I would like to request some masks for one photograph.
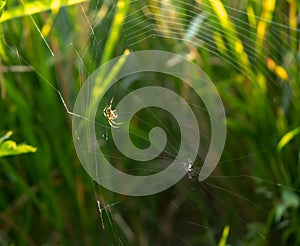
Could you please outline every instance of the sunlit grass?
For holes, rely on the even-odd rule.
[[[90,1],[23,1],[8,1],[1,18],[0,66],[1,114],[0,129],[3,134],[12,129],[17,143],[25,141],[39,149],[34,153],[16,157],[0,157],[0,190],[0,244],[32,245],[41,244],[91,245],[95,244],[132,245],[157,245],[161,243],[203,245],[221,245],[241,243],[245,245],[300,244],[299,226],[300,152],[299,144],[300,106],[299,102],[300,94],[299,5],[296,0],[284,1],[252,1],[240,6],[230,1],[209,0],[203,1],[178,1],[162,2],[154,0],[147,3],[136,1]],[[179,53],[202,67],[215,84],[222,98],[226,110],[228,133],[226,147],[219,167],[207,181],[200,183],[188,178],[169,190],[155,196],[140,198],[131,198],[111,193],[93,183],[77,159],[71,136],[71,116],[67,113],[57,91],[61,93],[70,111],[83,82],[98,66],[121,54],[145,49],[159,49]],[[149,127],[157,123],[152,119],[147,120],[142,112],[131,128],[140,136],[148,136],[141,127],[146,122]],[[108,133],[107,154],[112,156],[121,169],[130,166],[130,161],[119,159]],[[192,93],[183,86],[174,86],[178,94],[184,95],[193,104],[197,105]],[[104,231],[100,222],[97,200],[110,209],[103,210]],[[118,65],[106,79],[110,81],[125,61],[121,59]],[[116,96],[122,95],[120,88],[114,89]],[[170,127],[169,134],[175,136],[177,131]],[[170,154],[165,156],[166,160],[174,156]],[[105,86],[96,89],[107,90]],[[117,202],[113,207],[106,206]]]

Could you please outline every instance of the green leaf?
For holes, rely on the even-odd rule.
[[[222,236],[219,242],[218,246],[226,246],[229,233],[230,227],[229,225],[226,225],[223,230]]]
[[[0,157],[6,156],[17,155],[34,152],[38,149],[34,147],[26,144],[24,143],[18,145],[17,143],[11,140],[6,140],[14,133],[11,131],[10,131],[4,135],[4,136],[0,138]]]
[[[5,11],[1,19],[0,18],[0,23],[3,22],[20,17],[27,16],[39,13],[46,11],[52,10],[56,8],[60,8],[74,5],[88,1],[86,0],[63,0],[61,1],[59,6],[56,6],[57,1],[53,0],[52,2],[35,1],[27,3],[23,5],[19,5],[9,10]]]
[[[1,17],[3,10],[6,4],[6,0],[0,0],[0,17]]]
[[[294,137],[300,133],[300,127],[298,127],[293,130],[287,133],[282,137],[277,146],[277,151],[280,152],[284,146],[288,144]]]

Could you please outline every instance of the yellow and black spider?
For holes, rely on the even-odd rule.
[[[116,110],[113,110],[112,107],[112,103],[114,98],[112,98],[109,104],[103,109],[103,113],[106,118],[108,119],[108,123],[109,123],[111,127],[116,128],[117,128],[123,123],[118,123],[114,121],[114,120],[118,118],[118,113],[117,115]]]

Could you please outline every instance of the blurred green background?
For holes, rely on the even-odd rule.
[[[36,152],[18,155],[0,157],[0,245],[300,245],[300,239],[300,146],[300,44],[299,40],[300,4],[296,0],[234,1],[205,0],[201,1],[111,1],[107,0],[11,1],[6,2],[2,0],[0,6],[1,13],[0,26],[1,39],[0,44],[0,138],[10,131],[14,133],[9,138],[17,143],[26,143],[37,148]],[[196,162],[192,173],[173,187],[161,193],[145,197],[128,197],[110,192],[94,183],[82,167],[76,155],[72,139],[71,117],[66,110],[57,92],[61,93],[67,106],[71,110],[81,86],[91,73],[100,65],[126,51],[153,49],[164,50],[180,54],[201,67],[215,84],[222,98],[227,116],[227,140],[221,161],[212,176],[201,183],[197,182],[197,172],[201,166],[201,158]],[[107,156],[118,163],[120,169],[130,170],[129,161],[121,158],[112,141],[107,121],[102,115],[98,120],[107,127],[99,129],[100,143]],[[147,132],[158,123],[146,112],[139,112],[131,128],[137,138],[132,138],[139,147],[147,146]],[[125,89],[121,86],[111,89],[101,103],[100,113],[113,96],[116,102],[133,89],[157,80],[150,74],[142,78],[132,79]],[[173,126],[167,129],[170,141],[163,156],[168,162],[177,155],[178,127],[166,113],[152,109],[164,123]],[[201,104],[192,91],[171,78],[163,78],[164,86],[172,88],[192,105]],[[96,200],[101,202],[104,228],[102,224]],[[205,117],[205,111],[194,107],[196,114]],[[7,139],[0,144],[0,154],[3,147]]]

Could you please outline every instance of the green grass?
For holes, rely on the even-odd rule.
[[[182,2],[173,0],[171,5],[160,5],[158,1],[150,1],[146,9],[143,1],[134,2],[110,1],[7,1],[0,20],[0,137],[9,131],[14,131],[13,140],[18,143],[24,142],[37,148],[37,152],[14,156],[0,157],[0,245],[190,245],[237,245],[300,245],[300,197],[300,130],[300,79],[299,4],[296,0],[284,1],[251,1],[238,5],[233,1],[208,0],[196,3],[192,1]],[[113,193],[93,183],[79,162],[73,144],[71,119],[58,95],[59,90],[71,112],[82,83],[98,66],[123,53],[127,50],[161,49],[180,54],[201,66],[215,84],[221,96],[226,110],[228,135],[222,159],[212,176],[202,183],[186,178],[171,188],[159,194],[146,197],[128,197]],[[152,83],[172,88],[192,104],[200,104],[194,93],[170,77],[149,75],[149,77],[132,78],[125,89],[117,85],[108,92],[101,104],[103,108],[114,95],[116,102],[133,89]],[[134,140],[138,146],[148,145],[141,138],[147,137],[148,129],[160,123],[147,112],[140,112],[130,128],[140,137]],[[108,134],[109,139],[103,148],[121,169],[134,168],[135,163],[128,160],[120,161],[109,131],[102,131],[99,136]],[[177,147],[178,127],[168,129],[172,144],[166,147],[171,151]],[[117,203],[103,211],[104,230],[101,223],[96,199],[101,201],[102,206]],[[157,111],[162,122],[173,126],[172,118]],[[195,107],[200,123],[206,115],[201,109]],[[108,82],[123,64],[121,59],[118,67],[111,71]],[[94,89],[106,90],[107,85],[103,84]],[[151,18],[150,13],[166,18]],[[227,6],[246,11],[237,12]],[[185,29],[179,29],[182,23],[186,23]],[[184,35],[189,38],[184,41],[180,40]],[[195,168],[199,170],[200,157]],[[158,30],[159,35],[149,37]],[[149,24],[148,29],[141,29]]]

